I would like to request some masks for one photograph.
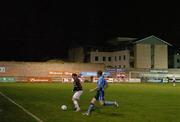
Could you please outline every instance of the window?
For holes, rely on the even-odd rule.
[[[124,60],[126,60],[126,55],[124,55]]]
[[[108,57],[108,61],[111,61],[111,57]]]
[[[95,56],[95,61],[98,61],[98,56]]]
[[[121,56],[119,56],[119,62],[121,60]]]
[[[121,65],[119,65],[119,68],[121,68]]]
[[[124,67],[125,68],[126,68],[125,64]]]
[[[130,62],[130,67],[133,68],[134,68],[134,62]]]
[[[115,55],[115,61],[117,61],[117,57]]]
[[[130,56],[134,57],[134,52],[132,51],[130,51]]]
[[[103,61],[106,61],[106,57],[103,57]]]
[[[177,59],[177,63],[179,63],[180,61],[179,59]]]

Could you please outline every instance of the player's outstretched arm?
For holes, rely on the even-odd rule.
[[[95,91],[99,88],[97,87],[93,89],[90,89],[90,93],[91,92]]]
[[[107,80],[105,80],[105,87],[103,88],[108,88],[109,87],[108,84]]]
[[[106,83],[105,88],[108,88],[109,87],[108,83]]]

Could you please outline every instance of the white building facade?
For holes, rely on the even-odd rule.
[[[174,60],[173,64],[174,62],[174,68],[180,68],[180,54],[178,53],[173,56]]]
[[[106,65],[106,67],[123,68],[129,68],[130,66],[130,51],[128,50],[124,50],[122,51],[106,52],[102,52],[96,51],[90,52],[90,62],[93,63],[102,63]]]

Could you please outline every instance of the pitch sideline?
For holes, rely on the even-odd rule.
[[[43,122],[41,119],[36,116],[26,109],[17,103],[7,96],[1,92],[0,91],[1,96],[2,96],[6,99],[10,101],[10,102],[14,104],[24,111],[26,113],[39,122]]]

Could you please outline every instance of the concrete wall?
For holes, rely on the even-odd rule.
[[[27,77],[34,78],[41,78],[39,79],[45,78],[48,80],[47,78],[59,77],[66,76],[70,76],[71,78],[71,74],[76,72],[77,73],[84,71],[96,72],[98,70],[104,70],[105,66],[103,64],[99,64],[81,63],[64,63],[46,62],[0,62],[0,77],[8,77],[6,76],[13,77],[21,77],[26,79]]]
[[[155,45],[154,52],[154,68],[157,69],[167,69],[168,67],[168,54],[167,45]]]
[[[149,44],[136,44],[134,50],[134,54],[135,58],[134,56],[135,62],[135,68],[151,68],[151,45]]]

